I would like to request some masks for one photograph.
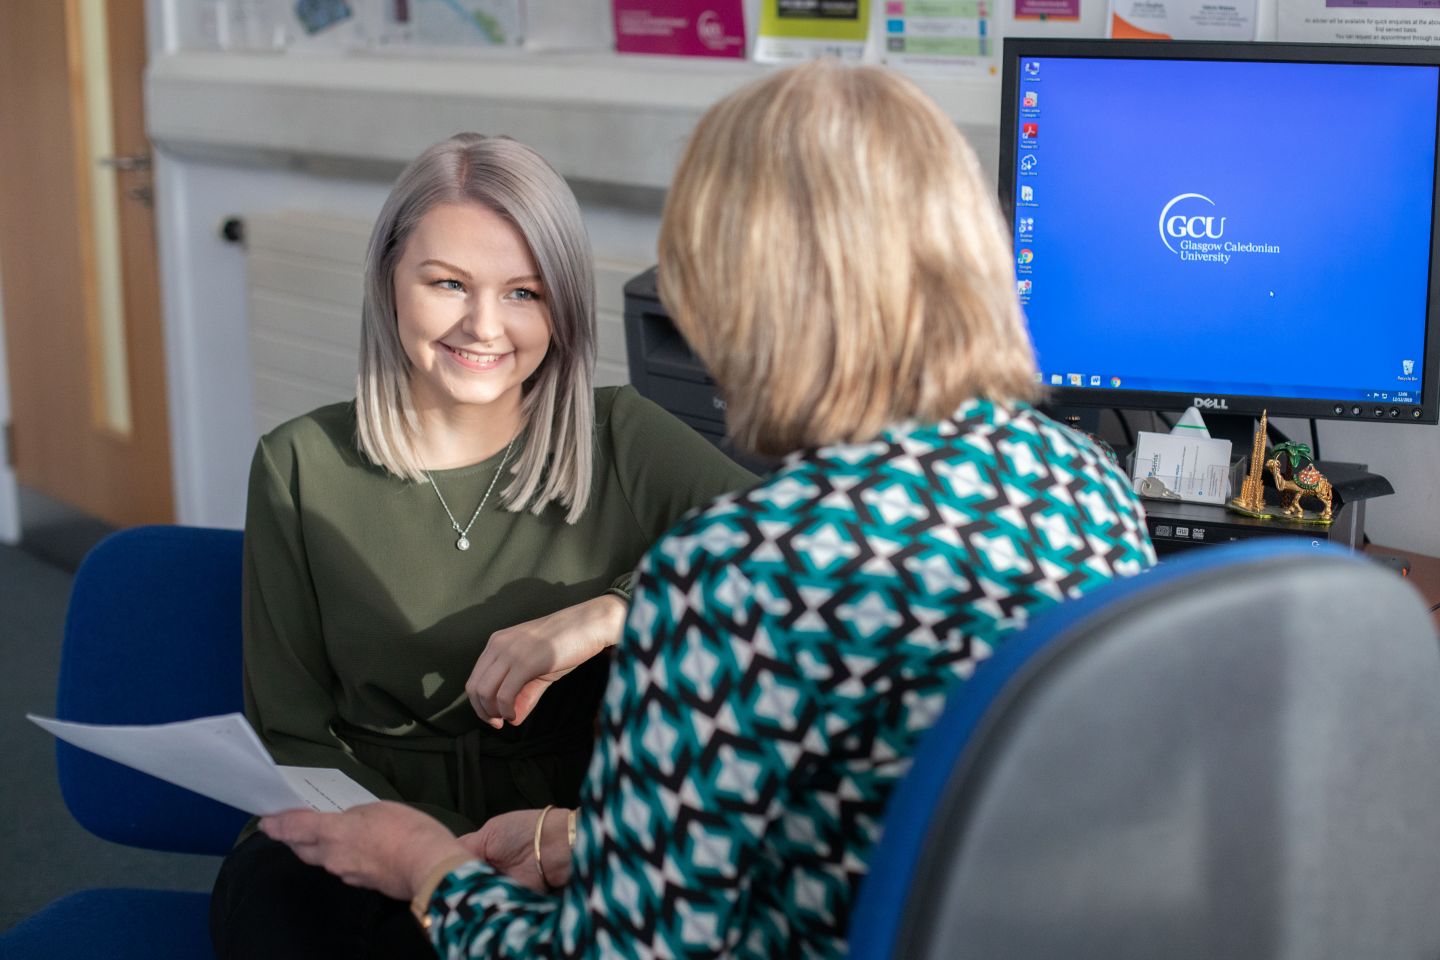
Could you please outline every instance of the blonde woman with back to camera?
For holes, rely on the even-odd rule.
[[[260,440],[252,467],[245,539],[244,679],[247,715],[278,763],[339,768],[379,797],[426,811],[449,840],[501,863],[509,853],[485,839],[512,816],[531,826],[543,808],[561,844],[593,747],[611,647],[619,639],[634,566],[644,551],[687,510],[754,479],[684,425],[627,387],[594,389],[594,294],[590,247],[572,191],[541,157],[514,140],[463,133],[426,151],[400,175],[375,224],[366,265],[357,400],[325,407],[276,428]],[[433,955],[406,902],[354,887],[298,859],[284,846],[256,831],[243,837],[222,868],[212,900],[212,934],[219,957],[429,957]]]
[[[667,201],[660,239],[660,292],[681,330],[727,392],[732,435],[750,450],[787,457],[770,478],[688,517],[645,554],[605,697],[601,737],[583,789],[573,858],[562,878],[553,876],[543,835],[534,862],[498,868],[470,855],[417,812],[380,804],[332,816],[300,811],[266,819],[261,826],[309,861],[396,896],[409,896],[443,957],[606,956],[844,957],[847,925],[893,786],[948,695],[965,696],[965,679],[1029,614],[1154,563],[1139,507],[1124,478],[1092,446],[1031,408],[1035,368],[1015,293],[1008,237],[973,155],[951,122],[909,82],[881,69],[822,62],[775,73],[715,105],[696,128]],[[559,889],[536,891],[538,873]]]

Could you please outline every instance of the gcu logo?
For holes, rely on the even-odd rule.
[[[1171,252],[1178,252],[1170,242],[1170,238],[1219,239],[1223,234],[1226,217],[1217,218],[1213,216],[1186,216],[1182,214],[1171,215],[1171,210],[1180,202],[1189,199],[1202,200],[1213,207],[1214,202],[1207,197],[1196,193],[1185,193],[1172,198],[1162,209],[1158,224],[1162,241]]]
[[[1217,410],[1228,410],[1228,402],[1224,399],[1195,397],[1193,401],[1193,405],[1198,408]]]
[[[705,10],[698,18],[696,23],[698,36],[702,43],[712,49],[723,50],[726,45],[725,25],[721,22],[717,13],[713,10]]]

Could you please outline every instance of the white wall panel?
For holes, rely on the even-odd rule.
[[[565,176],[597,182],[662,189],[667,187],[688,134],[705,108],[773,68],[749,62],[624,56],[607,53],[421,59],[191,52],[162,54],[153,60],[147,84],[151,137],[173,151],[208,157],[244,154],[272,159],[303,157],[404,163],[434,141],[459,130],[510,134],[538,149]],[[916,75],[915,80],[962,127],[986,165],[993,170],[999,97],[999,76]]]
[[[387,180],[321,175],[296,170],[182,160],[160,149],[156,161],[157,226],[164,312],[177,521],[188,524],[239,527],[243,522],[248,467],[257,436],[277,423],[275,409],[258,419],[250,355],[245,248],[222,240],[218,228],[228,215],[246,222],[289,208],[370,224],[380,208],[389,187]],[[336,282],[321,276],[317,283]]]

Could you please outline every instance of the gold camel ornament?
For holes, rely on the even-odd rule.
[[[1333,491],[1328,479],[1311,463],[1294,473],[1294,479],[1287,479],[1283,476],[1278,458],[1270,458],[1265,463],[1266,469],[1270,471],[1274,483],[1282,498],[1282,512],[1287,516],[1305,519],[1305,511],[1301,502],[1304,497],[1308,496],[1319,500],[1323,507],[1318,519],[1322,521],[1332,521]]]

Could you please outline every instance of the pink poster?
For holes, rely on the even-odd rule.
[[[1067,20],[1078,20],[1080,13],[1080,0],[1015,0],[1014,19]]]
[[[742,0],[613,0],[617,52],[710,57],[745,58],[746,48]]]

